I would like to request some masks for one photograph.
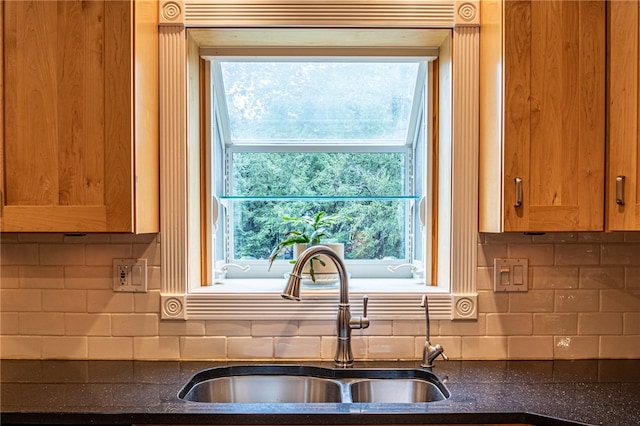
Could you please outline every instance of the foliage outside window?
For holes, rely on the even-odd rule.
[[[223,200],[225,225],[216,237],[224,242],[225,262],[265,261],[288,227],[282,216],[300,216],[320,211],[351,218],[331,229],[332,241],[345,243],[345,258],[349,261],[376,260],[408,262],[422,254],[423,241],[416,224],[417,201],[424,193],[422,158],[424,154],[421,112],[426,64],[424,60],[325,58],[321,60],[305,58],[265,58],[246,60],[242,58],[219,58],[212,65],[218,154],[216,178],[224,185],[216,185]],[[281,257],[283,262],[292,258],[291,250],[285,250]]]

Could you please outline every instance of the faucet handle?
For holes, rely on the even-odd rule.
[[[440,344],[432,345],[427,340],[424,345],[423,356],[421,367],[430,369],[434,366],[434,362],[440,355],[444,361],[448,361],[449,360],[448,356],[444,352],[444,348]]]
[[[363,298],[363,318],[367,318],[368,303],[369,297],[368,299],[368,295],[364,295]]]
[[[364,329],[369,327],[370,323],[367,317],[368,305],[368,296],[364,294],[363,299],[363,314],[361,317],[353,318],[349,318],[349,327],[352,329]]]

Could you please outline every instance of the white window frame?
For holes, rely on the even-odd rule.
[[[294,5],[263,5],[273,13],[256,12],[250,2],[236,1],[208,3],[200,0],[182,1],[160,1],[160,132],[161,154],[161,315],[163,319],[335,319],[335,302],[334,294],[307,294],[299,304],[283,301],[277,293],[260,291],[231,294],[201,292],[201,263],[207,261],[200,248],[201,229],[199,224],[201,199],[200,152],[194,147],[200,136],[199,105],[198,94],[200,82],[199,46],[210,43],[204,30],[194,37],[188,34],[188,28],[241,28],[260,31],[269,28],[300,28],[300,32],[327,27],[354,29],[371,28],[412,32],[449,28],[452,34],[439,48],[440,63],[440,141],[446,141],[440,147],[438,169],[438,283],[448,283],[448,292],[430,294],[429,305],[432,319],[471,319],[477,317],[476,271],[477,267],[477,207],[479,108],[479,1],[460,2],[450,1],[376,0],[382,5],[372,15],[370,5],[355,1],[327,2],[314,0]],[[375,293],[370,295],[370,316],[372,320],[422,318],[424,314],[419,305],[419,293]],[[360,294],[354,291],[352,297],[353,302]],[[283,9],[296,8],[295,14]]]
[[[416,160],[414,152],[418,137],[422,135],[425,152],[431,151],[428,132],[420,132],[416,123],[427,129],[423,122],[430,111],[427,96],[430,63],[435,57],[379,57],[309,56],[315,51],[311,48],[306,51],[304,57],[289,56],[286,48],[277,52],[277,56],[272,56],[274,61],[291,60],[316,61],[354,62],[366,60],[374,62],[397,61],[413,61],[420,64],[416,76],[417,84],[410,119],[409,131],[402,144],[377,142],[355,144],[350,141],[334,142],[324,145],[317,145],[301,143],[271,144],[267,142],[260,143],[238,144],[226,143],[231,140],[228,121],[219,116],[228,116],[226,102],[220,99],[222,95],[219,91],[223,85],[217,61],[248,60],[243,56],[231,56],[232,50],[225,54],[216,56],[202,55],[204,59],[213,61],[204,67],[204,75],[217,89],[213,89],[206,100],[207,104],[213,103],[215,111],[212,118],[216,123],[206,123],[211,128],[212,138],[207,144],[217,144],[216,134],[221,140],[223,161],[222,170],[214,171],[217,167],[209,167],[207,171],[209,179],[222,179],[227,193],[232,185],[230,171],[232,154],[239,152],[324,152],[347,153],[357,152],[372,153],[401,153],[407,161],[403,178],[408,189],[415,186],[413,171],[418,160],[427,169],[426,159]],[[413,288],[420,284],[430,285],[431,275],[429,266],[425,267],[426,262],[432,251],[423,247],[424,260],[415,258],[415,227],[420,200],[408,200],[404,227],[409,236],[405,245],[405,258],[399,259],[344,260],[348,270],[353,279],[374,279],[385,278],[384,285],[390,280],[411,279],[411,283],[402,283],[404,288]],[[241,280],[267,278],[280,278],[292,269],[288,261],[276,260],[268,271],[266,260],[245,260],[232,258],[233,236],[233,207],[230,201],[220,199],[210,207],[226,211],[224,220],[219,217],[217,227],[218,234],[224,233],[224,260],[216,255],[212,274],[207,277],[209,284],[225,285],[233,289],[237,279]],[[268,58],[260,54],[261,50],[256,47],[255,52],[262,61]],[[427,179],[420,187],[430,188],[431,181]],[[409,266],[392,271],[387,267],[398,267],[402,265]],[[322,51],[331,54],[331,49],[327,48]],[[215,238],[209,231],[208,238]]]

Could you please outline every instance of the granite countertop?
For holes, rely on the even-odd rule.
[[[448,400],[417,404],[208,404],[183,402],[175,395],[192,375],[203,369],[240,363],[205,362],[2,360],[1,365],[1,424],[17,424],[342,424],[449,424],[510,423],[544,425],[588,424],[593,425],[640,425],[640,360],[520,361],[460,361],[438,362],[433,371],[446,385],[452,394]],[[418,368],[416,362],[356,362],[358,368]],[[309,363],[302,364],[331,367],[330,363]]]

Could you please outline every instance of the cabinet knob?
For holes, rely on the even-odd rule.
[[[624,185],[625,177],[624,175],[620,175],[616,177],[616,204],[621,206],[625,206],[624,199]]]

